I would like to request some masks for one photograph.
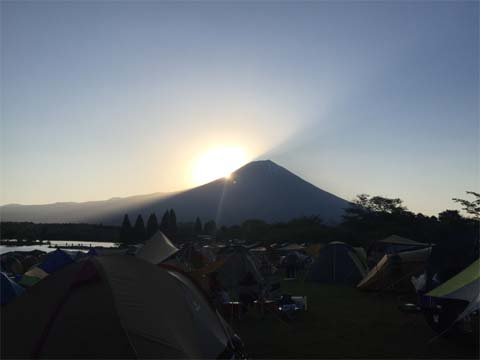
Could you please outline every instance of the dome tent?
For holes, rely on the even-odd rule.
[[[258,269],[254,259],[247,248],[240,246],[231,246],[223,250],[220,255],[222,259],[221,266],[216,270],[218,274],[218,279],[224,288],[233,291],[238,291],[241,282],[250,274],[258,285],[258,291],[260,291],[265,284],[265,280]]]
[[[74,256],[70,253],[64,250],[57,248],[56,250],[51,252],[47,254],[42,263],[37,266],[42,269],[42,270],[49,274],[53,273],[66,266],[74,262]]]
[[[331,242],[321,249],[316,259],[312,265],[307,276],[307,280],[319,282],[336,283],[341,283],[355,285],[366,275],[366,267],[360,256],[359,252],[349,245],[342,242]]]
[[[138,258],[125,256],[91,257],[73,264],[51,275],[2,310],[1,323],[1,358],[28,358],[33,357],[64,358],[215,358],[230,350],[231,331],[220,316],[213,309],[196,285],[182,273],[156,266]]]

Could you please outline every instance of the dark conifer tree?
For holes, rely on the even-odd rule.
[[[202,233],[202,225],[201,221],[199,217],[197,217],[195,221],[194,229],[194,233],[197,234],[197,235]]]
[[[175,211],[172,209],[171,208],[169,215],[169,230],[171,234],[175,234],[177,230],[177,221]]]
[[[162,217],[160,228],[163,232],[167,232],[169,230],[170,214],[169,210],[166,210],[163,216]]]
[[[146,239],[146,231],[142,215],[140,214],[139,214],[136,220],[133,231],[134,231],[134,237],[133,242],[136,243],[140,243],[145,241]]]
[[[121,245],[121,246],[130,244],[132,237],[132,227],[129,219],[128,214],[125,214],[121,227],[119,241]]]
[[[147,238],[149,238],[153,236],[157,231],[159,228],[159,226],[157,218],[154,212],[149,217],[147,223]]]
[[[211,221],[207,221],[204,225],[204,232],[205,234],[214,235],[216,231],[216,222],[213,220],[209,220]]]

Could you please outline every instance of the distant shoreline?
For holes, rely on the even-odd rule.
[[[83,250],[92,248],[96,246],[95,244],[98,244],[98,246],[103,246],[108,245],[108,247],[113,247],[115,246],[113,242],[91,241],[65,240],[30,240],[8,239],[0,239],[0,246],[10,247],[33,246],[37,245],[42,246],[47,246],[50,248],[59,248],[76,249]]]

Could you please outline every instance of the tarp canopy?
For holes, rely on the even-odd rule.
[[[441,298],[463,300],[469,303],[467,307],[459,317],[460,319],[472,312],[480,308],[480,300],[479,296],[480,290],[480,285],[479,281],[480,275],[480,259],[478,259],[458,274],[426,294],[428,296]]]
[[[180,250],[172,244],[173,243],[159,230],[148,240],[146,242],[144,246],[137,251],[136,256],[145,260],[153,264],[159,264]]]
[[[283,251],[298,251],[305,250],[306,247],[296,243],[295,243],[282,247],[276,250]]]
[[[1,358],[179,358],[217,358],[228,349],[231,337],[231,331],[194,283],[182,273],[151,264],[133,256],[94,257],[72,264],[48,277],[1,310]]]
[[[431,252],[431,248],[425,248],[416,250],[403,252],[395,254],[386,254],[381,259],[368,273],[357,286],[361,290],[387,290],[403,291],[414,290],[413,286],[410,280],[412,276],[418,275],[424,272],[428,258]]]
[[[330,242],[320,250],[319,254],[314,263],[313,263],[307,276],[307,280],[320,282],[335,283],[341,283],[355,285],[363,278],[366,273],[366,268],[364,263],[358,256],[358,252],[348,244],[341,242]]]
[[[12,301],[16,297],[22,293],[23,293],[24,289],[7,276],[5,273],[1,272],[0,275],[0,304],[5,305]]]
[[[396,235],[391,235],[379,241],[378,242],[378,243],[387,244],[397,245],[416,246],[429,246],[429,244],[427,244],[419,242],[403,237]]]

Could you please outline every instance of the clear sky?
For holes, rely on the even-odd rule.
[[[361,193],[403,198],[409,209],[433,215],[446,208],[456,208],[450,198],[463,196],[466,190],[479,190],[479,1],[347,2],[187,2],[69,1],[41,2],[1,1],[1,203],[39,203],[94,200],[145,193],[180,190],[197,185],[192,172],[202,154],[223,146],[243,149],[247,160],[269,158],[318,186],[348,200]]]

